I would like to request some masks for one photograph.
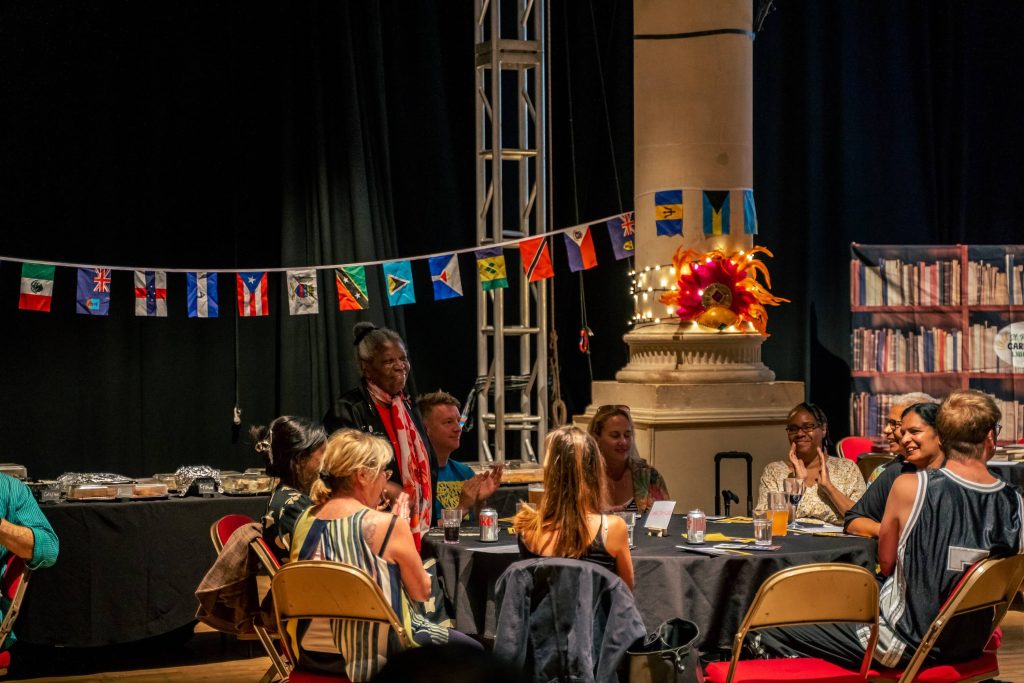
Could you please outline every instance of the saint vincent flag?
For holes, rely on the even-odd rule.
[[[502,247],[496,246],[475,251],[482,290],[486,291],[508,287],[507,272]]]
[[[754,235],[758,234],[758,230],[755,206],[753,195],[753,190],[748,189],[743,191],[744,232],[745,234]]]
[[[730,234],[730,192],[726,190],[704,190],[703,195],[703,231],[705,235],[725,235]]]
[[[610,239],[616,259],[620,260],[634,255],[635,249],[635,225],[633,212],[629,212],[606,221]]]
[[[87,267],[78,269],[78,274],[76,304],[76,312],[80,314],[104,316],[108,315],[110,302],[112,281],[111,276],[111,269]]]
[[[335,270],[338,305],[339,310],[367,310],[369,306],[364,266],[343,266]]]
[[[459,268],[458,255],[452,254],[430,257],[428,261],[432,281],[435,300],[441,300],[462,297],[463,293]]]
[[[392,307],[416,303],[410,260],[388,262],[382,265],[389,303]]]
[[[219,314],[217,290],[217,272],[188,272],[186,276],[187,280],[187,295],[188,317],[193,318],[217,318]]]
[[[553,268],[550,253],[550,247],[545,236],[541,236],[523,241],[519,243],[522,265],[529,282],[534,282],[553,277]]]
[[[52,297],[52,291],[55,272],[55,266],[29,263],[23,263],[22,269],[21,286],[19,302],[19,309],[50,312]]]
[[[655,216],[657,235],[662,236],[683,235],[683,191],[679,189],[655,192]]]
[[[312,269],[294,270],[287,271],[287,289],[290,315],[318,314],[318,291],[316,271]]]
[[[592,268],[597,265],[596,254],[589,226],[584,226],[571,229],[563,234],[566,247],[569,266],[572,273]]]

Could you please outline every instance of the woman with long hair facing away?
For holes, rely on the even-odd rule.
[[[300,516],[312,503],[308,495],[312,484],[316,480],[327,437],[323,427],[317,423],[302,417],[280,416],[266,426],[253,426],[250,430],[256,452],[264,457],[266,473],[277,478],[278,482],[272,494],[262,521],[264,538],[280,564],[289,558],[292,533],[296,522]]]
[[[390,473],[386,468],[393,458],[388,441],[356,430],[344,429],[332,434],[328,439],[318,478],[310,489],[314,505],[298,520],[292,545],[292,560],[322,560],[339,562],[362,569],[376,582],[417,644],[440,644],[448,642],[477,643],[465,635],[431,623],[417,613],[411,601],[424,601],[430,597],[431,583],[416,549],[408,521],[396,515],[376,510]],[[300,668],[345,675],[354,681],[368,681],[385,662],[389,651],[388,628],[347,620],[312,619],[291,635],[300,655]]]
[[[590,435],[575,427],[565,426],[553,431],[547,438],[544,473],[544,496],[535,510],[525,505],[514,519],[521,558],[559,557],[589,561],[604,567],[618,575],[632,591],[634,576],[626,525],[619,516],[602,514],[606,507],[605,466],[596,441]]]

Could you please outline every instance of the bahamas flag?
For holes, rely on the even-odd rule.
[[[485,291],[508,287],[506,267],[502,247],[496,246],[475,251],[481,287]]]
[[[683,191],[680,189],[655,192],[655,214],[657,235],[662,236],[683,235]]]
[[[339,310],[367,310],[369,306],[364,266],[343,266],[335,270],[335,276]]]
[[[553,277],[553,268],[550,253],[550,248],[546,237],[541,236],[523,241],[519,243],[520,252],[523,269],[527,276],[529,282],[534,282]]]
[[[441,300],[462,297],[463,293],[459,268],[458,255],[452,254],[430,257],[429,264],[435,300]]]
[[[730,234],[730,192],[726,190],[704,190],[703,195],[703,231],[705,235],[725,235]]]
[[[744,234],[754,235],[758,234],[758,230],[755,206],[753,195],[753,190],[748,189],[743,191]]]
[[[382,265],[389,303],[392,307],[416,303],[410,260],[388,262]]]

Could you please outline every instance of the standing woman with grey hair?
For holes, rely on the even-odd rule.
[[[405,387],[411,367],[404,342],[396,332],[386,328],[378,328],[371,323],[360,322],[353,329],[356,361],[361,373],[361,384],[339,397],[322,421],[329,434],[344,427],[380,436],[391,444],[395,464],[385,496],[392,501],[403,491],[408,495],[410,510],[410,525],[417,548],[432,522],[432,502],[436,492],[437,466],[418,411],[405,392]]]

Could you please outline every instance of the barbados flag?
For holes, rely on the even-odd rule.
[[[683,191],[679,189],[655,192],[655,215],[657,236],[683,235]]]
[[[367,310],[369,306],[364,266],[343,266],[335,269],[335,277],[339,310]]]
[[[441,300],[462,297],[463,293],[459,268],[458,255],[452,254],[430,257],[428,261],[432,281],[435,300]]]
[[[411,266],[411,262],[407,260],[390,262],[382,264],[389,304],[393,307],[408,304],[412,304],[416,302]]]
[[[704,190],[703,195],[703,231],[706,236],[717,235],[730,235],[730,192],[726,190]]]
[[[475,251],[481,287],[485,291],[508,287],[506,267],[502,247],[496,246]]]

